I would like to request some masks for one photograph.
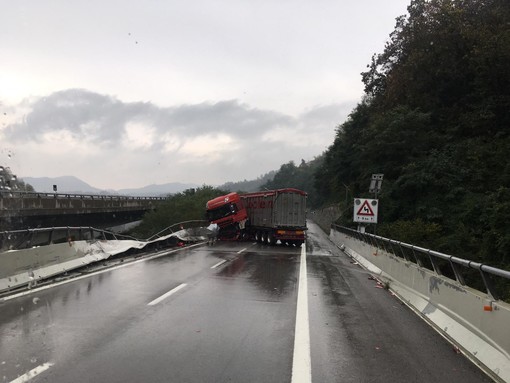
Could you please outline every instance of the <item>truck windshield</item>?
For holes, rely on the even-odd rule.
[[[235,204],[227,204],[215,209],[209,210],[207,212],[207,219],[210,221],[214,221],[233,214],[237,211],[237,208]]]

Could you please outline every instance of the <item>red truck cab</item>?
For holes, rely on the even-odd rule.
[[[220,228],[220,235],[223,237],[228,237],[237,238],[245,227],[245,224],[248,217],[247,212],[240,197],[237,193],[233,192],[223,196],[218,197],[207,202],[206,207],[206,217],[209,222],[218,224]]]

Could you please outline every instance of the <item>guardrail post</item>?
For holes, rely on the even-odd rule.
[[[54,228],[53,228],[49,231],[48,240],[48,245],[54,244],[53,243],[53,234]]]
[[[403,257],[406,261],[411,262],[412,262],[412,261],[406,252],[403,250],[404,248],[401,243],[400,241],[398,244],[398,245],[402,254]]]
[[[382,249],[386,252],[389,253],[389,252],[386,246],[386,242],[385,244],[386,241],[383,240],[382,237],[379,237],[379,241],[380,241],[382,245]]]
[[[461,266],[457,264],[453,262],[452,261],[450,256],[450,258],[449,263],[454,273],[456,280],[462,285],[466,285],[465,280],[459,268]]]
[[[430,254],[430,250],[428,250],[427,253],[427,255],[431,263],[434,270],[438,275],[442,275],[439,265],[436,258]]]
[[[391,249],[391,254],[396,255],[397,255],[393,246],[392,240],[389,241],[389,246]]]
[[[420,259],[416,254],[414,248],[414,246],[411,246],[411,251],[415,260],[416,264],[421,267],[423,267],[423,263]]]
[[[499,299],[494,283],[493,278],[488,274],[483,271],[483,265],[482,265],[479,270],[481,274],[484,283],[488,294],[492,299],[497,300]]]

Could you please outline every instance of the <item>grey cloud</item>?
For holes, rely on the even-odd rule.
[[[128,123],[135,122],[149,125],[159,133],[171,132],[184,138],[214,132],[223,132],[240,139],[260,136],[276,126],[294,124],[293,118],[277,112],[251,108],[234,100],[163,108],[150,103],[137,102],[133,103],[125,103],[112,97],[80,89],[71,89],[54,93],[33,102],[29,113],[22,122],[11,125],[4,132],[9,139],[39,141],[45,133],[63,130],[69,131],[75,138],[91,141],[95,143],[111,145],[120,140]]]
[[[79,89],[71,89],[53,93],[46,97],[35,100],[31,106],[31,110],[20,123],[13,124],[6,129],[5,133],[8,138],[20,140],[30,140],[39,141],[45,133],[63,130],[67,130],[77,139],[87,139],[93,142],[107,144],[117,141],[122,134],[126,122],[138,116],[144,116],[152,106],[145,103],[139,103],[125,104],[111,97]]]
[[[96,179],[106,187],[113,188],[121,184],[125,187],[147,183],[155,183],[167,176],[168,180],[201,183],[218,183],[254,178],[291,160],[310,159],[322,153],[334,139],[335,127],[342,123],[349,111],[347,105],[337,104],[316,106],[296,117],[270,110],[256,109],[235,100],[168,107],[160,107],[149,102],[125,103],[115,98],[80,89],[72,89],[51,94],[47,97],[25,102],[21,107],[28,111],[24,119],[0,131],[6,143],[18,149],[25,167],[44,175],[47,169],[59,170],[60,175],[74,174],[80,168],[80,174],[88,172],[87,179]],[[209,155],[207,150],[196,155],[181,151],[177,145],[172,151],[165,148],[165,142],[155,142],[152,147],[123,147],[121,151],[115,144],[121,141],[126,133],[126,126],[131,123],[147,125],[155,136],[169,133],[177,138],[179,144],[206,134],[225,133],[233,139],[231,147],[210,148],[215,155]],[[69,156],[69,151],[56,149],[50,157],[44,156],[44,165],[40,159],[48,152],[47,143],[42,144],[43,134],[67,129],[77,140],[94,145],[93,155],[89,155],[86,145],[77,155]]]
[[[235,137],[244,138],[263,135],[261,134],[280,124],[288,124],[294,122],[291,117],[272,111],[256,109],[240,103],[235,100],[231,100],[214,103],[204,103],[193,105],[185,105],[167,109],[164,113],[165,123],[169,125],[171,129],[199,134],[207,133],[212,131],[221,132],[226,132]]]

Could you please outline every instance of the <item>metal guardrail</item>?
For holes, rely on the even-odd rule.
[[[68,198],[77,199],[100,200],[146,200],[163,201],[167,199],[167,197],[153,197],[133,196],[113,195],[91,194],[58,193],[40,192],[14,191],[6,190],[0,190],[0,198]]]
[[[41,228],[21,230],[0,232],[0,252],[11,250],[17,250],[60,243],[84,240],[114,240],[123,239],[136,240],[135,238],[125,235],[118,234],[105,230],[89,227],[53,227],[51,228]]]
[[[479,271],[483,284],[488,294],[495,300],[502,298],[495,284],[494,277],[500,277],[510,281],[510,271],[505,270],[486,265],[478,262],[471,261],[450,255],[402,242],[367,233],[362,233],[352,229],[333,224],[332,227],[338,231],[351,236],[372,246],[385,251],[405,260],[416,264],[421,267],[427,268],[439,275],[455,280],[462,285],[467,285],[466,280],[463,273],[463,269],[469,269]]]
[[[163,236],[168,235],[180,230],[191,228],[196,228],[208,226],[209,222],[205,220],[188,220],[190,221],[185,221],[173,224],[169,226],[148,238],[146,241],[152,241]],[[177,230],[174,229],[177,228]]]
[[[148,240],[141,240],[128,235],[124,235],[101,229],[90,227],[62,227],[40,228],[0,232],[0,252],[11,250],[18,250],[47,245],[84,240],[132,240],[145,242],[149,242],[183,229],[198,228],[203,227],[208,225],[208,221],[200,220],[191,220],[173,224],[153,235]]]

